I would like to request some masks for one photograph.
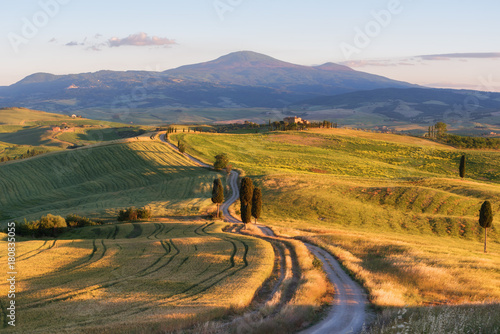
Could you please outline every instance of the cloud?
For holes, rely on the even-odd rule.
[[[127,45],[134,46],[166,46],[178,44],[175,41],[170,39],[156,36],[149,37],[147,33],[141,32],[137,34],[128,35],[130,36],[123,38],[114,37],[109,39],[108,43],[110,47],[118,47]]]
[[[65,46],[76,46],[83,45],[83,43],[79,43],[75,41],[71,41],[71,42],[65,44]]]
[[[488,53],[455,53],[445,54],[423,55],[418,57],[424,60],[440,60],[461,59],[471,59],[469,58],[481,59],[490,58],[488,59],[496,58],[500,58],[500,53],[495,53],[492,52]]]
[[[49,40],[49,43],[53,43],[57,42],[57,39],[55,38],[53,38]]]
[[[407,66],[413,66],[414,64],[409,62],[406,60],[402,61],[391,59],[387,59],[383,60],[362,60],[346,61],[339,64],[344,65],[352,68],[367,67],[374,67],[372,66],[380,67],[384,67]]]

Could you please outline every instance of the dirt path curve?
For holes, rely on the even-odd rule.
[[[366,294],[360,286],[354,281],[349,276],[341,267],[339,263],[334,257],[324,250],[314,245],[304,242],[308,249],[323,263],[323,267],[334,287],[335,291],[334,302],[326,317],[318,323],[311,327],[301,332],[301,334],[339,334],[356,333],[360,332],[367,318],[366,308],[368,303]],[[228,179],[228,183],[232,189],[231,196],[222,204],[221,209],[226,220],[232,223],[241,223],[241,221],[230,214],[229,208],[239,197],[239,189],[237,183],[238,175],[236,171],[231,171]],[[267,236],[272,237],[276,237],[273,231],[269,227],[261,225],[256,226]],[[187,154],[183,154],[188,158],[203,167],[212,167]],[[176,150],[176,146],[166,141],[164,135],[160,135],[160,139]]]
[[[323,333],[356,333],[360,332],[366,320],[366,307],[368,303],[367,297],[363,290],[357,283],[353,281],[345,271],[343,271],[339,263],[334,257],[324,250],[311,244],[305,243],[309,250],[319,259],[323,262],[323,267],[334,287],[335,291],[334,302],[327,316],[322,321],[310,328],[301,332],[302,334]]]

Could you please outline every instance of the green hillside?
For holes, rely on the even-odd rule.
[[[147,131],[149,127],[141,127],[103,121],[99,121],[50,113],[22,108],[5,108],[0,110],[0,158],[18,159],[29,150],[35,150],[39,152],[47,152],[65,148],[76,145],[85,145],[137,136]]]
[[[68,151],[0,165],[0,217],[1,221],[37,218],[46,213],[65,215],[72,212],[103,217],[115,217],[118,209],[130,206],[149,206],[155,214],[197,214],[210,204],[211,186],[216,173],[196,166],[191,162],[162,143],[153,141],[136,141],[127,143],[107,145],[93,148]]]
[[[384,135],[341,129],[317,131],[236,135],[192,134],[176,134],[170,139],[175,142],[180,139],[188,146],[186,150],[212,164],[215,154],[226,152],[234,168],[240,169],[262,188],[264,207],[261,222],[271,226],[279,234],[301,238],[322,247],[335,255],[368,290],[372,303],[379,306],[402,307],[406,305],[464,304],[500,300],[500,289],[496,283],[500,278],[500,236],[498,232],[498,223],[500,199],[500,152],[474,151],[462,151],[417,138],[393,135]],[[484,200],[491,200],[497,217],[489,233],[489,253],[483,254],[484,233],[477,220],[479,208]],[[457,176],[460,157],[464,152],[467,156],[467,177],[464,181]],[[235,212],[239,213],[239,205],[234,205]]]

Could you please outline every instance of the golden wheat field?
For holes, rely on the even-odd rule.
[[[171,330],[216,318],[249,305],[255,292],[272,272],[274,257],[272,246],[262,240],[240,235],[231,235],[221,232],[223,224],[200,221],[190,222],[160,220],[153,222],[144,222],[107,225],[72,230],[55,240],[40,240],[18,241],[17,246],[18,294],[16,298],[18,326],[5,332],[32,333],[68,333],[144,332]],[[0,258],[2,272],[8,271],[4,259]],[[2,281],[0,288],[5,292],[8,284]],[[5,305],[2,305],[2,318],[5,318]]]

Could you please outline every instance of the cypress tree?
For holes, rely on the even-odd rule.
[[[466,159],[465,155],[462,155],[459,168],[459,173],[461,178],[464,178],[465,176],[466,160]]]
[[[212,197],[212,202],[216,204],[217,206],[217,216],[219,219],[220,215],[220,204],[223,203],[224,199],[224,192],[221,180],[219,179],[215,179],[213,184]]]
[[[493,214],[491,204],[489,201],[485,201],[482,205],[480,210],[479,223],[482,228],[484,228],[485,232],[484,251],[485,254],[487,251],[487,229],[491,227],[492,226],[493,218]]]
[[[255,223],[257,224],[257,220],[260,218],[262,209],[262,198],[261,189],[259,188],[255,188],[253,192],[252,202],[252,206],[251,211],[252,215],[255,219]]]
[[[240,193],[240,203],[241,219],[244,224],[251,222],[251,217],[253,192],[254,188],[252,180],[248,177],[244,177],[241,182]]]

